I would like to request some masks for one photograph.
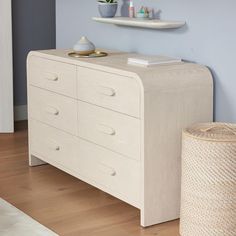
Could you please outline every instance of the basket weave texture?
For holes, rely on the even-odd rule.
[[[236,236],[236,125],[221,123],[209,123],[205,124],[197,124],[183,131],[182,154],[182,176],[181,199],[181,209],[180,232],[181,236]]]

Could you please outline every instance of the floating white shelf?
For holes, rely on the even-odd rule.
[[[185,25],[187,23],[183,21],[164,21],[155,19],[151,20],[152,19],[149,20],[133,18],[123,17],[104,18],[98,17],[93,17],[92,19],[95,21],[102,23],[106,23],[111,24],[126,26],[135,27],[145,28],[156,29],[168,29],[179,28]]]

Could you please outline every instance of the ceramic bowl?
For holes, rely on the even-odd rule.
[[[83,36],[74,46],[74,51],[80,55],[88,55],[95,52],[95,46],[92,42],[87,39],[87,37]]]

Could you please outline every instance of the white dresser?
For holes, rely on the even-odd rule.
[[[212,121],[213,107],[213,83],[211,74],[206,67],[189,63],[184,63],[143,68],[127,65],[129,54],[120,52],[110,53],[108,57],[93,59],[77,59],[67,56],[68,50],[51,50],[45,51],[31,52],[28,57],[28,89],[29,135],[29,162],[31,166],[35,166],[48,163],[140,209],[141,221],[141,226],[147,226],[179,218],[180,196],[181,129],[194,123]]]

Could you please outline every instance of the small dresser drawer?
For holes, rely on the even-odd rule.
[[[100,145],[104,147],[114,151],[130,157],[137,160],[140,160],[140,120],[129,116],[125,115],[93,105],[83,102],[78,102],[78,134],[80,137]]]
[[[46,59],[38,57],[33,56],[29,58],[28,67],[28,72],[29,84],[30,84],[56,92],[65,95],[76,98],[76,66]]]
[[[78,67],[78,99],[107,108],[136,117],[140,117],[140,88],[138,84],[135,79],[95,70],[81,67]]]
[[[111,194],[137,207],[140,207],[140,195],[141,197],[140,188],[140,162],[124,157],[121,155],[80,139],[78,147],[79,151],[79,164],[80,174],[92,180],[97,184],[96,186],[105,191],[107,191]]]
[[[29,90],[28,92],[30,97],[29,104],[29,116],[34,119],[41,121],[50,125],[68,132],[75,135],[77,134],[77,100],[70,98],[47,91],[33,86],[29,86]]]
[[[52,163],[58,163],[68,169],[76,168],[78,170],[79,165],[78,160],[78,154],[77,150],[78,138],[74,136],[47,125],[35,120],[31,120],[30,125],[30,148],[33,155],[40,156],[41,159],[47,162],[48,158]]]

